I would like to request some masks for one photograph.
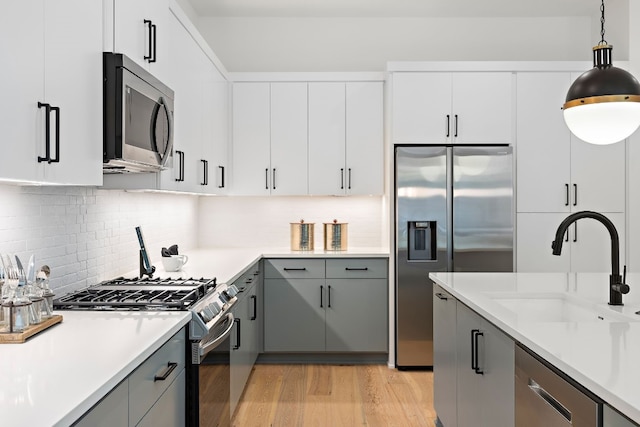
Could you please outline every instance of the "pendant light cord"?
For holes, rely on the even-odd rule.
[[[605,9],[604,0],[602,0],[601,6],[600,11],[601,9],[601,20],[600,18],[601,26],[601,40],[598,45],[607,45],[607,43],[605,39],[604,40],[605,30],[604,26],[605,22]]]

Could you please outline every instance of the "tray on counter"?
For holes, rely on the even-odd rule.
[[[27,339],[36,334],[58,323],[62,322],[64,316],[60,315],[53,315],[47,319],[36,325],[32,325],[28,327],[25,331],[21,332],[13,333],[0,333],[0,344],[11,343],[24,343]]]

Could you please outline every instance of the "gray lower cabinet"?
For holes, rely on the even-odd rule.
[[[260,350],[260,342],[262,325],[261,304],[259,297],[260,269],[257,263],[233,283],[239,288],[238,300],[232,311],[235,319],[235,323],[230,338],[231,351],[230,358],[230,409],[233,414],[241,397]]]
[[[388,352],[388,283],[387,260],[371,258],[355,259],[273,259],[265,261],[264,298],[265,316],[264,335],[264,351],[270,352]]]
[[[155,352],[89,411],[74,425],[90,427],[101,426],[185,426],[186,414],[186,395],[185,372],[186,346],[186,327],[184,327]]]
[[[434,343],[433,366],[434,398],[434,405],[441,425],[453,427],[457,426],[457,351],[456,332],[457,300],[436,284],[433,285],[433,337]]]
[[[605,404],[603,407],[603,427],[638,427],[638,424],[634,423],[623,416],[609,406]]]
[[[480,316],[461,303],[457,302],[456,319],[457,399],[457,427],[476,426],[515,426],[514,410],[515,406],[514,378],[515,372],[515,344],[513,340]]]

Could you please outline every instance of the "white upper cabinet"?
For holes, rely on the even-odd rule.
[[[203,139],[203,158],[207,163],[202,167],[206,167],[206,178],[200,182],[206,182],[206,192],[213,194],[228,194],[229,182],[228,176],[230,172],[228,150],[229,144],[230,106],[230,84],[227,80],[218,70],[212,62],[205,58],[205,85],[202,96],[204,130]]]
[[[366,195],[383,193],[383,82],[318,82],[309,84],[309,194],[318,195]]]
[[[241,82],[234,84],[233,91],[233,193],[243,195],[307,195],[307,82]]]
[[[313,195],[337,195],[345,193],[347,178],[345,168],[345,131],[346,127],[345,118],[346,105],[345,94],[345,84],[340,82],[315,82],[309,84],[309,193]]]
[[[232,107],[233,126],[232,124],[233,142],[233,194],[244,195],[270,195],[270,84],[261,82],[250,82],[248,83],[234,83],[232,90],[233,98]]]
[[[512,72],[397,72],[393,74],[392,135],[394,144],[412,143],[435,144],[451,143],[464,144],[507,144],[512,142],[513,116]]]
[[[270,149],[270,182],[271,194],[278,195],[303,195],[307,194],[307,89],[307,82],[283,82],[281,83],[271,83],[271,126]]]
[[[574,77],[569,72],[548,73],[537,72],[533,73],[518,73],[517,120],[517,212],[571,212],[583,210],[592,210],[602,212],[623,212],[625,208],[625,142],[602,146],[585,143],[571,134],[564,122],[561,109],[565,95]]]
[[[152,73],[155,77],[162,81],[166,81],[170,63],[169,45],[172,35],[168,29],[169,15],[169,0],[114,0],[114,40],[113,47],[115,52],[124,54]]]
[[[3,79],[0,85],[4,98],[0,112],[3,118],[0,127],[3,137],[2,145],[6,153],[0,157],[0,178],[46,182],[52,184],[97,185],[102,184],[102,104],[96,101],[102,99],[102,2],[98,0],[63,0],[53,3],[40,0],[7,3],[0,18],[0,31],[2,50],[6,57],[12,59],[3,65]]]
[[[384,193],[383,133],[383,82],[348,82],[346,86],[346,152],[347,184],[346,193],[352,195],[376,195]]]

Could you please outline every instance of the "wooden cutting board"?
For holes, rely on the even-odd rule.
[[[0,333],[0,344],[13,343],[23,343],[32,336],[37,334],[58,323],[62,322],[63,318],[62,315],[53,315],[49,318],[36,325],[29,326],[25,331],[17,333]]]

